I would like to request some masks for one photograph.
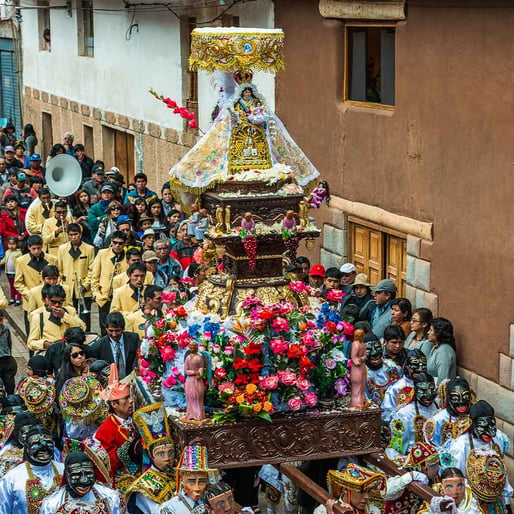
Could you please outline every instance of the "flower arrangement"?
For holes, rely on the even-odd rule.
[[[144,381],[153,385],[166,374],[161,385],[176,391],[181,389],[184,382],[183,369],[179,360],[184,358],[186,348],[191,341],[197,342],[201,353],[207,363],[204,378],[208,386],[205,401],[206,408],[214,410],[214,420],[218,422],[234,421],[240,418],[256,417],[270,421],[274,412],[291,412],[316,408],[321,398],[347,394],[349,383],[347,375],[349,345],[353,334],[353,326],[342,320],[339,313],[326,301],[318,312],[307,306],[299,308],[289,301],[265,306],[258,297],[248,297],[242,302],[240,315],[223,321],[216,315],[193,311],[188,313],[182,305],[175,305],[171,294],[167,293],[163,296],[165,304],[164,317],[155,320],[140,349],[141,374]],[[290,287],[298,292],[304,292],[304,286],[294,281]]]

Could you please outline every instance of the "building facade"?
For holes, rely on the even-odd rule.
[[[187,65],[191,30],[214,19],[213,25],[273,27],[273,6],[270,0],[242,2],[225,14],[217,2],[184,2],[179,11],[138,2],[137,7],[128,7],[131,2],[98,0],[72,0],[70,8],[63,8],[63,1],[40,1],[25,2],[21,9],[23,46],[24,122],[34,124],[40,140],[39,152],[47,157],[53,144],[62,142],[64,132],[71,131],[75,136],[75,143],[83,143],[90,158],[104,160],[106,167],[117,166],[130,183],[135,172],[145,172],[149,178],[149,187],[158,189],[166,181],[169,169],[197,141],[198,131],[187,129],[187,121],[175,115],[149,93],[149,87],[198,113],[200,129],[208,125],[217,97],[214,78],[209,74],[188,72]],[[257,82],[269,97],[274,98],[274,80],[271,75],[259,74]],[[45,31],[50,32],[50,42],[45,37]]]
[[[286,33],[285,53],[287,72],[277,77],[277,113],[331,187],[332,202],[317,215],[324,232],[319,258],[326,266],[351,260],[376,283],[380,278],[393,277],[416,307],[426,306],[454,323],[457,342],[457,356],[462,374],[468,377],[478,397],[491,401],[511,442],[511,458],[514,429],[514,379],[512,361],[514,354],[514,308],[508,294],[514,281],[511,265],[514,243],[510,236],[514,227],[512,127],[511,114],[514,102],[509,86],[514,68],[513,2],[466,1],[416,0],[405,2],[328,0],[276,0],[275,7],[276,26]]]

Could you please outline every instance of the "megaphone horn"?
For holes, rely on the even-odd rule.
[[[55,196],[62,197],[66,197],[72,195],[80,186],[82,179],[82,170],[78,161],[70,155],[66,154],[61,154],[53,157],[46,169],[45,179],[48,187]]]

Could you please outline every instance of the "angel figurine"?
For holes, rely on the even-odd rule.
[[[274,218],[275,222],[278,219],[282,219],[282,230],[288,230],[291,232],[295,231],[297,226],[297,219],[299,219],[299,215],[292,210],[288,210],[285,214],[280,214]]]
[[[216,222],[215,227],[215,232],[218,234],[223,234],[224,232],[224,210],[222,205],[217,203],[215,213]]]
[[[249,212],[245,212],[244,216],[239,216],[234,220],[234,224],[240,220],[241,228],[245,230],[248,234],[252,234],[255,230],[255,226],[256,224],[255,220],[262,220],[262,218]]]

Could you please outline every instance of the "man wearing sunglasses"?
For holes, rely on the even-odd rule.
[[[30,351],[45,351],[55,342],[63,338],[67,329],[71,327],[79,327],[85,330],[85,323],[79,318],[75,309],[69,306],[63,307],[66,295],[62,286],[58,285],[53,285],[43,289],[43,297],[45,306],[35,310],[30,315],[30,331],[27,341],[27,345]]]
[[[91,273],[91,291],[99,309],[99,320],[102,336],[106,336],[105,320],[110,310],[113,293],[113,282],[115,276],[126,271],[128,267],[125,257],[124,247],[127,239],[126,234],[120,231],[116,230],[112,235],[110,248],[100,249],[93,262]]]

